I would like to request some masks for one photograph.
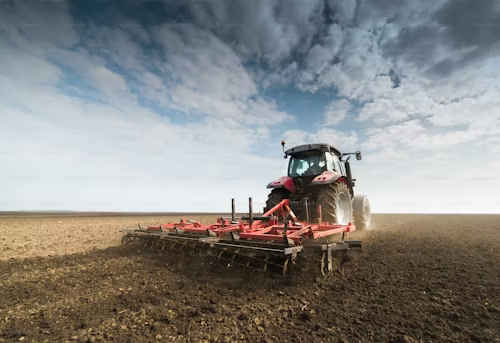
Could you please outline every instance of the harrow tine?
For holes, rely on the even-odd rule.
[[[282,276],[286,276],[288,268],[289,258],[286,258],[284,262],[282,272]]]
[[[320,271],[323,277],[327,276],[326,275],[325,265],[327,264],[325,263],[326,257],[326,252],[323,252],[321,256],[320,263]]]
[[[234,264],[234,262],[239,253],[239,249],[234,252],[233,253],[231,260],[231,264]]]
[[[347,251],[342,251],[340,252],[339,253],[340,257],[339,255],[338,262],[335,258],[337,265],[337,270],[343,277],[344,275],[344,268],[343,263],[345,258],[346,252]]]
[[[264,267],[263,271],[265,272],[267,271],[269,256],[269,254],[266,254],[266,257],[264,261]]]

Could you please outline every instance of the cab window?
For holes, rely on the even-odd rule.
[[[319,154],[316,152],[309,152],[293,156],[289,162],[289,166],[288,173],[290,177],[311,176],[317,175],[323,172],[326,168],[326,162],[323,154]]]

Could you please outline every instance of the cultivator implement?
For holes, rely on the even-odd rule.
[[[122,243],[126,244],[132,241],[141,241],[145,246],[163,250],[192,254],[192,258],[215,259],[230,267],[240,266],[263,271],[271,271],[286,275],[292,267],[298,264],[313,265],[323,276],[339,268],[348,249],[361,247],[361,242],[345,240],[345,234],[356,230],[352,223],[345,225],[336,225],[321,221],[321,207],[318,207],[318,223],[300,222],[292,210],[288,199],[283,200],[261,216],[254,216],[252,209],[252,199],[249,197],[249,211],[247,216],[236,218],[234,199],[232,201],[232,213],[230,218],[219,217],[215,224],[203,225],[196,221],[182,219],[177,223],[171,223],[148,227],[122,230],[125,234],[122,239]]]

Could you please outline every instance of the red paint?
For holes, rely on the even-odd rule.
[[[154,234],[158,232],[169,233],[175,233],[180,231],[188,233],[199,233],[200,237],[215,236],[221,237],[226,234],[232,232],[238,232],[241,240],[247,239],[252,240],[276,242],[283,242],[284,236],[289,239],[293,240],[296,244],[300,244],[305,239],[317,239],[339,233],[355,231],[355,227],[351,222],[347,225],[335,225],[327,223],[314,224],[310,223],[294,221],[289,222],[285,234],[284,223],[278,223],[278,218],[286,218],[293,213],[290,209],[289,199],[285,199],[264,214],[265,217],[274,216],[271,220],[267,221],[261,220],[255,220],[250,228],[249,221],[242,221],[236,224],[233,224],[222,218],[218,219],[216,224],[208,225],[202,225],[198,222],[183,219],[177,223],[162,224],[158,226],[150,226],[145,230]]]
[[[323,173],[317,176],[312,180],[312,184],[327,184],[332,183],[336,181],[343,176],[340,175],[340,174],[334,171],[324,171]]]
[[[295,192],[295,187],[294,183],[293,178],[286,176],[284,176],[279,178],[279,179],[272,182],[267,185],[267,188],[284,188],[291,192]]]

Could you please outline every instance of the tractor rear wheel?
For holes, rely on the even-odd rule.
[[[352,204],[350,192],[346,184],[341,181],[325,185],[320,188],[317,199],[317,205],[321,205],[321,209],[322,221],[332,224],[337,224],[346,225],[352,221]]]
[[[279,189],[274,189],[269,193],[265,208],[264,209],[264,213],[268,211],[278,204],[283,200],[288,198],[289,196],[289,191],[286,190],[281,188],[277,188]]]
[[[370,228],[371,224],[371,212],[370,205],[368,199],[365,195],[355,195],[353,202],[354,218],[354,223],[358,230],[365,230]]]

